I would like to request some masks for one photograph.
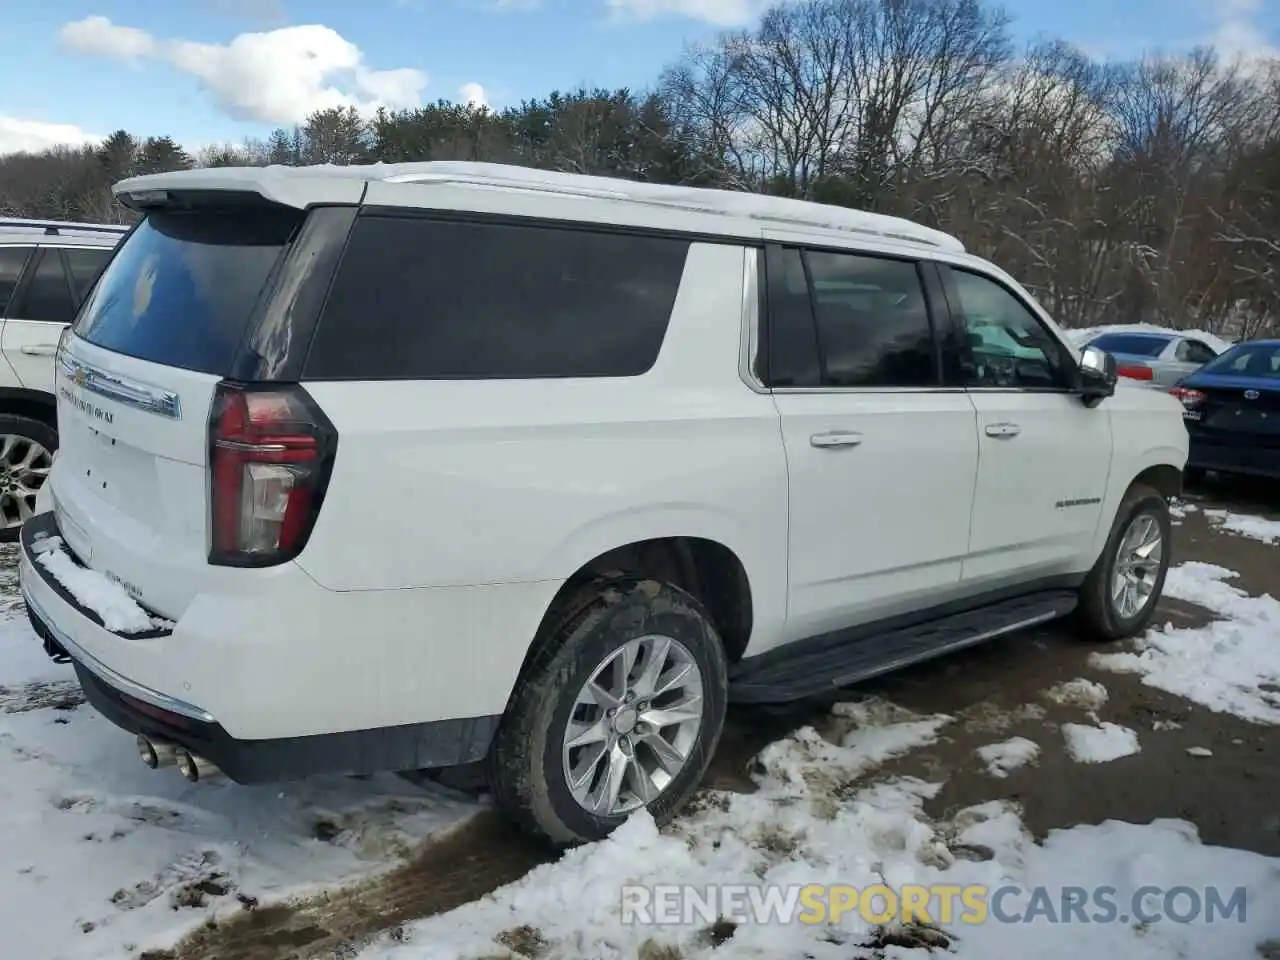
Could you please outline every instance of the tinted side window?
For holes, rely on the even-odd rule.
[[[0,247],[0,316],[3,316],[21,277],[26,262],[33,251],[34,247]]]
[[[89,248],[70,248],[64,250],[77,302],[81,301],[92,286],[110,258],[112,250]]]
[[[1038,389],[1064,389],[1070,384],[1069,359],[1065,349],[1023,302],[1002,285],[990,278],[958,269],[950,269],[952,283],[947,293],[965,333],[962,349],[962,370],[966,386]]]
[[[826,385],[846,387],[924,387],[938,384],[933,335],[920,278],[915,263],[861,255],[811,251],[806,253]]]
[[[63,324],[68,324],[74,319],[77,305],[72,293],[59,251],[53,247],[40,250],[30,281],[8,315],[20,319]]]
[[[657,360],[683,273],[690,242],[676,239],[518,225],[438,222],[419,218],[370,216],[358,219],[338,271],[306,364],[305,375],[323,379],[459,379],[634,376],[646,372]]]
[[[766,250],[766,271],[768,326],[768,367],[766,384],[773,387],[815,387],[820,385],[821,377],[816,330],[804,263],[798,249],[769,246]]]

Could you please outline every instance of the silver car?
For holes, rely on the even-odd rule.
[[[1122,376],[1164,387],[1172,386],[1218,356],[1218,352],[1201,340],[1171,332],[1111,332],[1095,337],[1088,344],[1112,355],[1117,363],[1118,373]]]

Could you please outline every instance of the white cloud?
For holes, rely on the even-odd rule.
[[[0,116],[0,155],[18,152],[39,152],[59,145],[78,146],[102,141],[102,136],[85,131],[74,125],[22,119],[13,117]]]
[[[739,26],[755,22],[768,5],[766,0],[606,0],[608,6],[617,17],[638,20],[650,20],[668,17],[675,17],[697,20],[721,27]]]
[[[68,48],[76,52],[107,56],[123,59],[135,59],[157,55],[158,44],[154,37],[145,30],[117,25],[104,16],[89,16],[82,20],[65,24],[59,32],[59,40]]]
[[[365,112],[380,106],[396,109],[417,107],[428,78],[424,72],[411,68],[376,70],[368,66],[360,49],[331,28],[318,24],[292,26],[269,31],[240,34],[226,44],[160,39],[142,30],[116,25],[103,16],[65,24],[59,35],[64,45],[78,52],[130,60],[157,59],[197,79],[224,111],[235,118],[282,124],[298,123],[315,110],[352,105]]]
[[[1270,41],[1259,24],[1259,18],[1262,12],[1262,0],[1218,0],[1217,5],[1211,8],[1218,24],[1208,39],[1220,54],[1229,60],[1238,59],[1247,65],[1257,63],[1261,60],[1280,56],[1280,47]]]
[[[474,82],[464,83],[459,89],[458,94],[461,103],[478,107],[485,107],[489,106],[485,89],[481,84]]]

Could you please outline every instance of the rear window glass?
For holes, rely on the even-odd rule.
[[[1167,339],[1137,335],[1114,334],[1101,336],[1091,341],[1090,345],[1109,353],[1153,357],[1158,356],[1168,345]]]
[[[511,379],[634,376],[653,366],[663,342],[690,244],[687,240],[552,227],[436,221],[421,218],[370,216],[358,219],[338,271],[305,367],[305,376],[316,379]]]
[[[1262,343],[1239,345],[1201,368],[1201,372],[1248,377],[1275,378],[1280,379],[1280,344]]]
[[[231,366],[263,288],[283,248],[302,219],[301,211],[242,207],[232,212],[152,213],[123,244],[87,300],[74,327],[78,335],[100,347],[148,361],[208,373],[225,373]]]

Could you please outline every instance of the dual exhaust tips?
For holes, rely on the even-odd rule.
[[[139,756],[144,765],[153,770],[176,765],[180,774],[191,783],[202,782],[215,779],[222,775],[218,767],[206,759],[172,744],[151,741],[146,736],[138,735],[136,742]]]

